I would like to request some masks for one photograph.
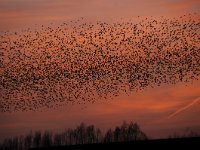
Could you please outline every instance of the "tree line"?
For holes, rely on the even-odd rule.
[[[56,146],[67,145],[88,144],[97,143],[118,142],[128,141],[145,140],[147,139],[147,137],[143,131],[142,132],[138,124],[133,122],[128,123],[124,121],[121,126],[117,126],[113,129],[109,129],[104,133],[98,128],[97,128],[93,125],[87,125],[84,123],[82,123],[75,128],[73,129],[69,128],[64,131],[60,133],[54,133],[53,135],[52,131],[45,131],[43,132],[39,131],[31,132],[25,136],[21,136],[17,137],[4,139],[5,140],[1,143],[0,150],[24,150],[35,147],[35,148],[42,147]]]

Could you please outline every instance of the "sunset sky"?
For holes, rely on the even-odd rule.
[[[40,109],[35,112],[30,111],[24,112],[0,113],[0,140],[6,137],[11,137],[27,133],[32,130],[32,131],[39,130],[43,131],[47,129],[55,131],[63,131],[65,128],[77,126],[79,123],[84,122],[88,124],[92,124],[104,130],[120,125],[124,121],[133,121],[138,123],[143,131],[151,138],[162,138],[167,137],[175,132],[180,133],[184,133],[188,128],[195,132],[200,133],[200,80],[195,80],[187,83],[179,83],[175,85],[169,85],[163,84],[159,87],[147,88],[136,93],[134,92],[129,95],[121,95],[108,100],[103,100],[92,103],[88,103],[84,105],[71,105],[71,104],[53,109]],[[27,28],[36,28],[42,25],[46,25],[47,26],[52,23],[56,26],[61,23],[76,20],[82,17],[89,22],[94,22],[98,20],[106,21],[133,18],[138,16],[158,18],[162,16],[169,18],[180,16],[189,13],[197,13],[198,17],[200,14],[200,0],[123,0],[0,0],[0,33],[4,33],[6,31],[20,31]]]
[[[55,0],[0,0],[0,15],[1,21],[0,26],[0,30],[9,30],[18,29],[26,27],[31,27],[37,24],[37,25],[53,23],[57,23],[65,21],[78,19],[81,17],[91,20],[104,20],[124,18],[129,18],[139,16],[152,16],[156,17],[163,16],[171,16],[169,17],[178,16],[187,13],[199,13],[200,8],[198,0],[143,0]]]

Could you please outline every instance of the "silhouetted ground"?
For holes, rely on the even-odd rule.
[[[81,149],[85,150],[85,149],[89,150],[104,149],[138,149],[145,148],[152,149],[150,148],[168,149],[172,149],[176,147],[176,148],[181,149],[179,148],[188,149],[200,149],[200,137],[195,137],[191,138],[178,138],[168,139],[150,140],[141,141],[127,142],[109,143],[90,144],[80,145],[62,146],[37,148],[32,148],[29,150],[68,150]]]

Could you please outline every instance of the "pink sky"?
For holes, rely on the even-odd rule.
[[[123,95],[116,97],[109,101],[105,100],[98,101],[93,104],[89,103],[85,105],[70,105],[64,106],[58,109],[52,109],[40,110],[37,112],[26,112],[4,113],[0,114],[1,121],[0,128],[1,137],[24,134],[30,131],[49,129],[55,131],[63,131],[65,128],[77,126],[79,123],[84,122],[88,124],[94,124],[104,130],[121,124],[123,120],[130,121],[135,121],[139,123],[141,127],[147,134],[149,136],[153,138],[166,137],[176,132],[182,133],[187,127],[196,132],[200,132],[200,119],[198,115],[200,112],[200,101],[199,101],[190,107],[169,118],[169,116],[173,114],[178,110],[190,104],[196,99],[200,97],[200,81],[186,84],[180,83],[176,85],[163,85],[160,87],[151,88],[137,93],[133,93],[129,96]]]
[[[0,141],[3,137],[23,134],[28,132],[31,130],[39,130],[50,129],[54,131],[61,131],[68,127],[73,127],[82,122],[94,124],[98,127],[105,129],[121,124],[123,120],[130,121],[135,121],[139,123],[141,127],[148,136],[155,138],[165,137],[176,132],[182,131],[188,127],[197,132],[200,132],[200,117],[197,115],[200,114],[200,103],[199,101],[170,118],[168,117],[178,110],[187,106],[200,96],[200,81],[195,81],[192,83],[182,83],[175,85],[164,85],[150,89],[146,89],[137,93],[133,93],[128,96],[124,94],[109,101],[105,100],[100,101],[93,104],[89,103],[86,105],[67,105],[54,110],[49,109],[36,112],[0,113]],[[172,17],[181,15],[187,13],[193,13],[195,12],[199,14],[200,2],[199,0],[138,0],[140,1],[132,0],[55,0],[0,0],[0,31],[2,32],[8,30],[13,31],[37,25],[48,24],[53,22],[55,24],[77,19],[83,17],[91,21],[98,20],[106,20],[124,18],[129,18],[137,16],[152,16],[157,17],[161,16]]]
[[[0,0],[0,20],[1,18],[0,26],[0,30],[6,30],[21,29],[25,27],[30,27],[36,24],[40,25],[45,24],[54,23],[77,19],[81,17],[92,20],[107,20],[117,18],[129,18],[137,16],[171,16],[176,16],[181,15],[187,13],[192,13],[194,12],[199,13],[200,2],[197,0],[150,0],[152,1],[146,0],[87,0],[32,0]]]

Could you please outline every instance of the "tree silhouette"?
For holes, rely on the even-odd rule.
[[[95,140],[96,143],[101,142],[102,142],[103,136],[101,130],[98,128],[97,128],[95,133],[96,135],[96,142]]]
[[[121,134],[122,141],[128,141],[128,124],[124,121],[122,125],[121,126],[121,130],[122,136]]]
[[[113,142],[114,140],[113,132],[112,129],[109,129],[106,133],[104,137],[104,142]]]
[[[62,145],[62,135],[60,134],[55,134],[54,137],[54,145],[57,146]]]
[[[95,133],[95,129],[93,125],[91,125],[87,127],[86,130],[86,137],[87,135],[86,143],[94,143],[96,138]]]
[[[128,138],[127,136],[128,141],[130,141],[143,140],[147,139],[147,137],[140,129],[139,125],[136,123],[131,122],[128,127]]]
[[[120,137],[121,131],[119,127],[116,127],[114,131],[114,140],[115,142],[119,142],[120,141]]]
[[[29,133],[29,134],[25,136],[24,141],[24,148],[27,149],[31,147],[32,146],[32,142],[33,138],[32,133]]]
[[[25,150],[32,147],[39,148],[37,147],[42,147],[57,146],[64,145],[85,144],[99,143],[106,142],[104,143],[113,142],[117,142],[130,141],[143,140],[147,139],[147,137],[141,130],[138,124],[133,122],[127,123],[126,124],[125,120],[121,126],[116,126],[114,130],[110,129],[109,129],[103,134],[99,128],[97,128],[93,125],[87,125],[83,123],[82,123],[75,128],[74,129],[70,129],[70,128],[61,133],[57,133],[53,134],[53,133],[49,131],[45,131],[44,134],[37,130],[33,135],[31,131],[28,135],[13,138],[5,139],[3,143],[1,144],[0,149],[7,150]]]
[[[67,142],[65,143],[70,145],[75,144],[75,131],[71,129],[68,129],[66,133],[67,139],[66,137],[66,141],[69,141]]]
[[[14,137],[16,138],[13,138],[12,143],[13,148],[19,149],[17,148],[19,148],[18,137]]]
[[[48,132],[50,131],[45,131],[43,137],[42,138],[42,142],[43,146],[47,146],[47,147],[52,145],[53,144],[52,139],[52,133]]]
[[[80,126],[78,126],[76,130],[78,132],[76,132],[78,140],[78,143],[81,144],[85,144],[85,140],[84,137],[86,137],[86,128],[84,123],[81,123]]]
[[[41,136],[41,132],[40,131],[36,131],[34,136],[33,139],[33,143],[34,147],[39,147],[41,145],[41,141],[42,137]]]
[[[19,143],[19,148],[17,149],[22,150],[24,149],[24,137],[22,136],[20,136],[18,140],[20,141],[18,141]]]

